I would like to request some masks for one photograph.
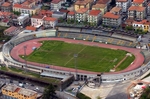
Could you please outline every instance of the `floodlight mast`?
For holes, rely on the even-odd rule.
[[[74,61],[75,67],[75,80],[78,80],[77,75],[77,60],[78,54],[74,54],[75,63]]]

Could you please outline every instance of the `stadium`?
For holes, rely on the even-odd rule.
[[[91,40],[90,37],[85,36],[87,37],[81,39],[77,39],[77,35],[76,37],[75,34],[69,34],[69,36],[67,36],[68,34],[63,35],[65,36],[65,37],[61,37],[60,33],[59,33],[55,30],[44,30],[42,31],[29,33],[27,34],[21,34],[13,38],[8,42],[3,45],[3,50],[2,50],[5,61],[7,61],[6,65],[15,66],[21,68],[27,69],[33,71],[39,72],[42,75],[47,75],[56,77],[56,78],[61,76],[63,78],[69,77],[70,75],[74,75],[76,79],[83,81],[89,79],[93,79],[99,82],[116,82],[130,79],[141,76],[143,74],[149,69],[150,63],[148,63],[143,66],[144,58],[144,57],[140,50],[134,48],[119,46],[114,45],[110,45],[105,42],[106,43],[99,43],[103,41],[102,40],[96,39],[95,36],[95,34]],[[28,55],[32,53],[34,48],[39,48],[41,45],[42,44],[38,42],[41,41],[46,41],[44,40],[51,41],[61,41],[74,44],[80,44],[89,46],[93,46],[111,49],[116,50],[116,49],[123,50],[134,55],[135,57],[134,61],[126,68],[120,71],[112,72],[102,72],[96,71],[98,72],[85,70],[82,69],[70,68],[59,66],[44,64],[35,62],[27,61],[27,60],[20,57],[20,55]],[[70,37],[68,38],[64,38],[66,37]]]

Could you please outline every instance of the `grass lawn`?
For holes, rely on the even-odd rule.
[[[116,50],[104,48],[102,48],[94,46],[88,46],[80,44],[76,44],[66,43],[62,41],[42,41],[43,45],[38,49],[37,49],[32,53],[30,55],[26,56],[27,61],[32,61],[34,62],[47,64],[61,66],[70,68],[74,68],[75,64],[75,61],[74,54],[78,54],[77,58],[76,59],[76,64],[78,69],[91,71],[100,72],[108,72],[124,58],[127,52],[122,50]],[[117,70],[121,70],[126,68],[135,58],[132,54],[132,57],[128,57],[117,69]]]

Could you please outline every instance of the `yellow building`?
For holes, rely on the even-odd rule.
[[[88,8],[89,10],[90,6],[90,2],[92,1],[88,0],[85,0],[81,1],[77,0],[74,5],[74,10],[76,11],[82,8]]]
[[[2,87],[2,91],[3,97],[5,99],[9,98],[12,99],[37,99],[37,94],[38,96],[37,92],[27,89],[19,87],[15,85],[4,85],[6,86]]]
[[[105,4],[97,4],[92,6],[92,10],[101,10],[101,14],[104,15],[107,11],[107,5]]]

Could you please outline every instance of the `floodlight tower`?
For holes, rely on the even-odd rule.
[[[78,54],[74,54],[75,63],[74,61],[75,67],[75,80],[77,80],[77,60]]]

